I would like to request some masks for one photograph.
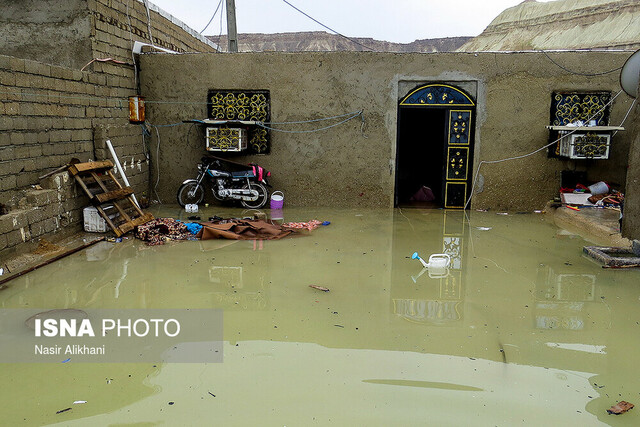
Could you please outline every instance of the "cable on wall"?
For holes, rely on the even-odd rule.
[[[621,70],[623,66],[608,71],[595,73],[587,73],[577,72],[570,69],[557,62],[549,55],[547,51],[543,50],[540,50],[552,63],[565,71],[575,75],[590,77],[599,76],[609,74]]]
[[[483,164],[493,164],[525,158],[544,150],[560,141],[562,139],[582,129],[589,128],[585,126],[577,126],[576,128],[559,138],[529,153],[517,156],[496,160],[485,161],[485,160],[479,162],[478,166],[475,173],[469,197],[463,208],[466,209],[470,202],[474,192],[480,170]],[[613,102],[623,91],[621,90],[605,105],[585,121],[588,122],[602,112],[607,107],[613,103]],[[620,126],[622,125],[628,116],[635,102],[633,102]]]
[[[147,0],[143,0],[143,2],[145,6],[147,18],[147,24],[149,39],[151,43],[151,45],[155,47],[155,46],[152,35],[151,28],[151,22],[149,5],[149,1]]]
[[[285,133],[296,134],[312,133],[327,130],[336,127],[345,123],[357,117],[362,116],[362,110],[357,112],[353,113],[345,119],[337,123],[330,125],[314,129],[306,130],[290,130],[274,128],[269,126],[262,122],[257,122],[257,126],[267,129],[272,131]],[[310,123],[318,120],[311,120],[304,122],[290,122],[293,123]],[[345,116],[337,116],[333,118],[344,117]],[[321,120],[328,120],[332,118],[327,118]]]

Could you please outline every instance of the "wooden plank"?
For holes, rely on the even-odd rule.
[[[135,219],[124,224],[120,226],[120,230],[122,230],[123,234],[129,231],[130,231],[137,226],[140,225],[144,224],[154,219],[153,215],[149,213],[147,213],[142,216]]]
[[[118,180],[114,175],[111,170],[109,170],[106,172],[109,177],[110,177],[112,181],[116,183],[116,184],[119,188],[123,188],[119,181]]]
[[[108,160],[107,161],[103,161],[80,163],[74,164],[69,166],[69,170],[71,174],[75,176],[75,175],[88,172],[104,169],[108,169],[113,168],[113,163]]]
[[[129,187],[126,187],[100,194],[96,194],[93,199],[97,200],[101,204],[112,200],[116,200],[121,199],[133,194],[133,190]]]
[[[95,172],[90,172],[90,176],[97,182],[100,187],[105,193],[109,191],[102,180],[101,180]]]
[[[81,187],[85,192],[89,198],[93,198],[93,194],[85,184],[80,176],[76,175],[74,175],[74,177],[76,181]]]
[[[131,219],[130,217],[123,208],[119,205],[118,201],[114,201],[113,204],[116,208],[121,216],[125,219],[126,222],[131,221]]]
[[[93,176],[89,175],[82,175],[82,177],[86,184],[91,184],[99,182]],[[95,174],[98,179],[98,180],[103,182],[107,182],[111,181],[111,178],[107,175],[99,175]]]
[[[118,238],[119,237],[121,236],[117,234],[117,228],[106,213],[105,212],[101,206],[96,206],[97,211],[98,211],[101,216],[113,231],[116,232]]]
[[[82,163],[70,165],[69,170],[83,190],[91,199],[99,213],[118,238],[137,226],[154,219],[152,214],[143,212],[133,200],[133,189],[129,187],[123,187],[111,171],[113,164],[109,161]],[[106,213],[102,205],[111,201],[118,213],[112,220]],[[98,184],[99,188],[89,189],[85,181]],[[101,177],[95,172],[103,171],[107,174]],[[123,207],[122,203],[128,202],[131,206]],[[112,188],[117,187],[113,190],[108,189],[107,185]],[[125,210],[129,209],[130,214]]]

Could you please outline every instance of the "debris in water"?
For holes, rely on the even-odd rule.
[[[78,401],[74,401],[73,404],[84,404],[88,402],[85,400],[76,400]]]
[[[213,397],[216,397],[214,394],[209,391],[208,394],[209,394]]]
[[[618,415],[626,412],[634,407],[634,404],[624,401],[620,401],[620,402],[615,405],[614,405],[609,409],[607,410],[608,414],[613,414]]]
[[[309,287],[325,292],[329,292],[330,290],[327,288],[321,286],[315,285],[309,285]]]
[[[334,325],[334,326],[342,328],[344,328],[344,326],[343,325],[339,325],[338,324]]]
[[[70,407],[63,409],[56,412],[56,414],[58,414],[68,411],[72,409],[73,408]]]
[[[70,361],[71,359],[72,358],[68,358],[64,360],[60,363],[66,363]]]
[[[487,231],[492,229],[492,227],[484,227],[480,226],[475,228],[481,231]]]
[[[65,248],[58,245],[50,242],[45,239],[40,239],[38,247],[34,251],[33,253],[39,255],[47,254],[61,251]]]
[[[171,401],[167,403],[170,405],[174,405],[175,402]]]

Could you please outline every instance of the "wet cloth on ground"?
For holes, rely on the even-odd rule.
[[[203,240],[212,239],[232,239],[239,240],[262,239],[266,240],[279,239],[291,235],[295,231],[276,224],[270,223],[262,220],[232,219],[233,220],[202,222],[203,228],[196,237]]]

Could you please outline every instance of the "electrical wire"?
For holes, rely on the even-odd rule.
[[[292,130],[279,129],[268,126],[261,122],[256,122],[257,126],[273,131],[285,133],[296,134],[312,133],[327,130],[336,127],[362,115],[362,111],[360,111],[347,118],[335,124],[319,128],[307,130],[302,130],[298,131]]]
[[[572,74],[582,76],[591,77],[604,75],[612,73],[620,70],[623,68],[622,66],[608,71],[595,73],[587,73],[577,72],[567,68],[557,62],[544,50],[540,50],[553,64],[566,71]]]
[[[261,122],[264,124],[275,125],[292,124],[296,124],[311,123],[315,122],[324,121],[340,118],[350,116],[355,114],[358,115],[362,113],[362,111],[356,111],[340,115],[315,119],[300,121],[278,122]]]
[[[466,209],[470,202],[475,188],[480,170],[483,164],[493,164],[525,158],[535,154],[557,143],[564,138],[582,129],[588,129],[588,126],[577,126],[575,129],[565,134],[561,137],[529,153],[517,156],[496,160],[486,161],[480,161],[476,170],[473,181],[469,197],[463,208]],[[623,91],[621,90],[605,105],[585,121],[588,122],[602,112],[606,108],[613,103],[613,102]],[[623,121],[627,118],[634,104],[633,102]]]
[[[636,99],[635,97],[631,105],[624,118],[620,124],[619,126],[622,127],[631,112],[632,109],[637,101],[637,97]],[[616,130],[612,135],[612,137],[616,135],[618,132],[618,130]]]
[[[285,3],[297,11],[318,24],[339,36],[344,38],[359,46],[371,51],[375,51],[375,49],[369,47],[353,39],[348,37],[329,27],[311,16],[298,8],[286,0],[281,0]]]
[[[159,185],[160,175],[159,158],[160,140],[160,136],[159,131],[157,126],[155,127],[157,138],[156,160],[157,174],[157,179],[154,187],[154,191],[158,200],[159,203],[163,203],[162,202],[157,191],[158,183]]]
[[[218,39],[218,45],[219,51],[222,51],[221,45],[220,41],[222,36],[223,30],[223,21],[224,11],[226,7],[226,2],[223,2],[222,5],[222,9],[220,15],[220,20],[219,24],[220,28]]]
[[[213,20],[216,16],[217,12],[221,5],[223,0],[220,0],[211,18],[206,25],[200,32],[201,35],[209,26]]]
[[[132,31],[132,27],[129,10],[129,5],[132,0],[127,0],[126,11],[127,19],[128,23],[129,37],[131,45],[131,56],[133,61],[134,71],[134,86],[137,90],[138,86],[138,70],[135,55],[133,52],[134,43]]]
[[[147,18],[147,24],[149,39],[151,43],[152,46],[155,47],[151,31],[151,22],[149,5],[149,1],[147,0],[143,0],[143,2],[145,6]]]

